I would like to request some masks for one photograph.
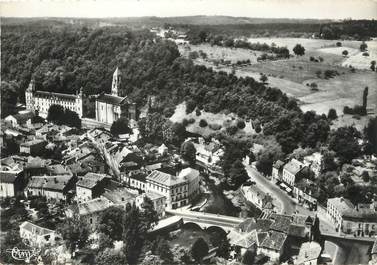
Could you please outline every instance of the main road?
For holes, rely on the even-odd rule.
[[[273,203],[281,210],[279,212],[283,214],[292,215],[296,210],[297,203],[286,193],[259,173],[256,169],[244,162],[244,165],[247,172],[252,181],[254,181],[258,187],[262,189],[264,192],[269,193],[272,197],[274,201]]]

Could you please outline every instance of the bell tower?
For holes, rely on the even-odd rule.
[[[25,97],[26,109],[33,110],[34,112],[34,99],[35,85],[34,80],[33,78],[30,82],[28,87],[25,92]]]
[[[121,73],[118,66],[114,72],[113,76],[112,85],[111,94],[114,96],[118,96],[119,91],[121,82]]]

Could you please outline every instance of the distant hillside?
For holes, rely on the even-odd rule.
[[[46,18],[3,18],[2,25],[9,25],[29,23],[51,23],[61,25],[62,23],[83,25],[90,26],[101,26],[101,24],[124,25],[134,27],[140,27],[144,26],[148,27],[153,26],[163,26],[164,24],[181,25],[225,25],[248,24],[272,24],[270,23],[279,24],[319,24],[333,22],[330,20],[304,19],[274,18],[255,18],[243,17],[221,16],[194,16],[172,17],[159,17],[152,16],[148,17],[136,17],[114,18],[56,18],[52,17]]]

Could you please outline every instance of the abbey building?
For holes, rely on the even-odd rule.
[[[34,81],[32,79],[29,85],[25,92],[26,108],[29,110],[38,111],[40,117],[46,118],[49,110],[50,106],[55,104],[60,105],[66,109],[76,112],[80,118],[83,116],[83,104],[87,99],[83,97],[82,88],[79,93],[75,95],[71,94],[58,93],[45,91],[36,91]]]
[[[95,102],[88,100],[90,99],[83,94],[82,89],[76,95],[43,91],[37,91],[35,88],[34,80],[31,80],[29,86],[25,92],[26,106],[27,110],[38,111],[40,117],[46,118],[47,117],[50,106],[56,104],[77,113],[80,118],[86,117],[85,109],[90,109],[91,104],[95,110],[95,120],[100,123],[110,125],[115,121],[121,117],[125,117],[135,122],[138,118],[138,114],[136,104],[129,101],[127,97],[119,96],[119,93],[121,81],[121,72],[117,67],[113,75],[113,76],[111,91],[111,94],[102,93],[98,95],[94,96]]]

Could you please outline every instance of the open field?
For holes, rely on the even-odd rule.
[[[348,50],[349,54],[347,58],[340,65],[347,66],[351,65],[358,69],[369,69],[371,60],[377,60],[377,41],[375,40],[365,42],[368,46],[368,50],[369,56],[363,56],[359,49],[361,41],[344,40],[339,40],[342,43],[342,47],[336,47],[336,43],[338,40],[308,39],[300,38],[249,38],[248,41],[252,43],[265,43],[270,44],[274,43],[279,46],[286,46],[293,54],[292,50],[295,45],[299,43],[304,46],[307,52],[310,52],[314,51],[324,53],[331,53],[335,54],[340,55],[343,50]]]
[[[251,63],[257,63],[257,57],[264,53],[263,52],[244,49],[238,48],[228,48],[217,46],[212,46],[209,44],[202,44],[198,45],[194,45],[186,46],[182,45],[178,46],[181,54],[188,57],[188,53],[192,51],[198,51],[196,52],[202,51],[207,54],[207,58],[210,60],[218,60],[222,59],[232,61],[230,62],[235,63],[238,61],[248,60],[249,59]]]
[[[374,109],[377,114],[377,74],[370,71],[364,71],[356,73],[341,75],[335,77],[328,80],[324,79],[318,79],[308,80],[308,82],[317,82],[319,91],[302,97],[297,97],[301,102],[301,107],[303,111],[314,110],[318,113],[322,114],[323,113],[327,114],[328,110],[332,108],[336,109],[337,113],[342,114],[344,106],[348,106],[353,107],[355,104],[362,105],[362,98],[364,87],[369,86],[368,101],[368,108]]]
[[[339,116],[343,113],[344,106],[352,107],[357,104],[361,105],[363,89],[367,86],[369,87],[368,108],[377,115],[377,74],[369,69],[371,60],[377,60],[377,41],[367,41],[369,56],[363,56],[359,49],[361,41],[340,41],[343,47],[336,47],[336,40],[307,39],[299,38],[250,38],[249,41],[269,44],[274,43],[279,46],[285,46],[291,50],[299,42],[306,48],[305,56],[294,56],[288,59],[274,61],[256,62],[256,54],[252,51],[204,45],[190,45],[191,50],[204,50],[210,59],[221,59],[234,61],[250,59],[251,65],[244,66],[235,68],[237,76],[250,76],[259,81],[261,72],[269,77],[267,82],[269,86],[278,88],[288,95],[297,98],[303,111],[314,110],[320,114],[327,114],[330,108],[335,108]],[[198,59],[196,63],[205,65],[219,71],[231,72],[235,67],[223,65],[215,66],[208,60]],[[364,125],[363,119],[356,120],[349,116],[343,123]],[[339,75],[325,80],[323,74],[327,70],[336,71]],[[320,55],[324,62],[313,62],[309,60],[311,56],[318,59]],[[318,91],[313,91],[308,85],[315,82],[318,86]],[[348,51],[348,57],[342,55],[343,49]],[[357,69],[353,73],[349,67],[351,65]],[[321,70],[320,79],[316,74]]]

